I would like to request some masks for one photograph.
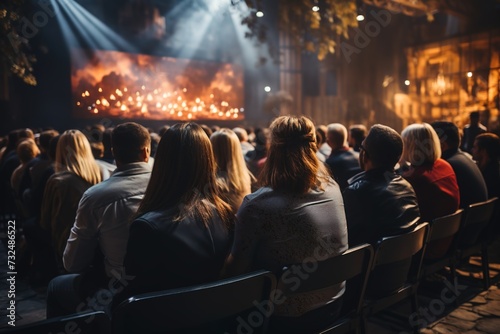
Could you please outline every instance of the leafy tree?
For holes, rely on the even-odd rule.
[[[338,39],[342,37],[347,39],[349,28],[357,27],[358,23],[356,19],[357,13],[356,0],[275,0],[279,12],[278,27],[280,31],[287,33],[292,37],[296,46],[300,48],[317,54],[319,60],[324,59],[327,55],[335,52]],[[262,7],[263,0],[244,0],[248,10],[242,12],[242,24],[247,26],[249,30],[245,37],[254,38],[261,43],[268,43],[269,52],[275,59],[279,56],[275,48],[268,39],[268,26],[256,14]],[[245,7],[242,1],[232,0],[232,5],[241,9]]]
[[[5,0],[0,2],[0,64],[3,68],[22,79],[26,83],[30,85],[36,85],[36,79],[33,73],[33,64],[36,60],[34,56],[30,53],[29,40],[21,35],[19,31],[20,24],[26,9],[26,5],[24,0]]]

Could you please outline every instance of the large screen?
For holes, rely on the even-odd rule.
[[[244,103],[243,70],[239,65],[224,63],[154,56],[113,51],[103,51],[75,49],[71,51],[72,69],[72,86],[74,109],[74,115],[78,118],[101,117],[115,117],[135,119],[168,120],[244,120]]]

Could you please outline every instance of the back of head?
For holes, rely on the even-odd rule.
[[[450,149],[458,149],[460,142],[460,137],[458,128],[454,123],[445,121],[438,121],[430,123],[436,132],[440,140],[446,142],[446,143]]]
[[[267,186],[279,191],[288,191],[294,193],[304,193],[317,186],[327,179],[326,175],[328,175],[323,166],[319,161],[315,153],[317,149],[315,132],[316,132],[313,122],[306,117],[282,116],[275,119],[270,126],[271,134],[271,143],[267,159],[260,177],[262,185]]]
[[[317,136],[319,132],[320,136],[321,134],[322,139],[321,141],[317,140],[318,142],[322,144],[326,142],[327,134],[327,126],[323,125],[319,125],[317,126],[316,127],[316,132]]]
[[[116,161],[122,164],[144,161],[142,154],[142,150],[146,147],[149,148],[151,143],[151,138],[147,129],[141,125],[133,122],[129,122],[118,125],[114,128],[111,137],[111,143],[114,157]]]
[[[29,162],[30,161],[38,155],[40,151],[39,151],[38,147],[33,139],[26,139],[22,141],[21,141],[17,147],[17,153],[21,162],[24,164]]]
[[[45,130],[47,131],[43,131],[40,135],[39,140],[41,150],[45,152],[48,152],[49,150],[50,141],[55,137],[59,135],[59,134],[57,131],[53,130]]]
[[[56,163],[55,168],[56,172],[67,170],[72,172],[91,184],[95,184],[101,181],[101,176],[99,167],[96,163],[91,150],[90,144],[86,136],[78,130],[66,130],[60,137],[57,144],[56,155]]]
[[[480,112],[478,111],[472,111],[474,112],[470,112],[469,117],[469,118],[472,124],[473,123],[479,122],[480,116]]]
[[[500,157],[500,138],[496,134],[490,133],[484,133],[479,135],[475,137],[475,142],[480,149],[485,149],[489,159],[494,160],[498,160]]]
[[[353,125],[349,128],[350,136],[351,137],[358,143],[360,143],[365,139],[367,131],[366,126],[365,126],[361,124],[357,124]]]
[[[226,128],[222,128],[211,135],[210,139],[212,146],[215,159],[217,164],[218,170],[224,172],[228,172],[228,168],[232,168],[231,164],[237,163],[241,161],[244,163],[240,142],[236,134],[231,130]],[[237,158],[241,157],[241,159]]]
[[[220,215],[224,217],[225,204],[221,202],[217,194],[216,183],[216,166],[210,141],[202,127],[195,123],[189,122],[174,125],[168,129],[162,137],[158,146],[150,181],[138,211],[138,215],[150,211],[178,207],[180,211],[177,220],[192,214],[198,215],[207,223],[213,212],[204,200],[215,205]]]
[[[403,159],[414,166],[419,166],[425,164],[433,164],[441,155],[441,149],[438,135],[434,129],[428,123],[423,123],[419,124],[414,124],[410,125],[403,130],[401,135],[403,139],[404,146],[403,153]]]
[[[372,162],[375,167],[381,167],[390,170],[392,170],[400,158],[403,151],[403,142],[401,137],[397,131],[387,126],[379,124],[375,124],[370,128],[369,132],[364,141],[364,147],[365,153]]]
[[[240,142],[247,142],[248,140],[248,134],[246,130],[240,127],[236,127],[234,128],[233,129],[234,134],[235,133],[238,138]]]
[[[328,125],[327,130],[327,138],[333,146],[332,148],[336,149],[340,148],[348,146],[347,145],[347,140],[348,134],[347,130],[345,126],[339,123],[333,123]]]

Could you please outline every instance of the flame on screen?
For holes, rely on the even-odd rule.
[[[72,50],[72,89],[76,117],[116,117],[136,119],[169,120],[240,120],[244,119],[243,98],[243,72],[240,66],[233,64],[144,55],[127,53],[116,51],[102,51]]]

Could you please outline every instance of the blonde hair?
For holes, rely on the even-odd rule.
[[[227,128],[223,128],[213,133],[210,138],[217,166],[217,176],[219,181],[222,181],[221,187],[223,197],[231,206],[234,212],[236,212],[245,196],[251,192],[251,184],[254,178],[248,170],[244,160],[239,139],[235,132]]]
[[[33,139],[29,138],[27,138],[20,142],[17,147],[17,152],[19,159],[23,164],[27,163],[37,156],[40,152],[40,151],[37,145]]]
[[[101,180],[101,176],[100,169],[93,156],[89,141],[85,135],[78,130],[67,130],[60,136],[56,150],[55,171],[58,172],[67,170],[77,175],[92,185],[99,183]]]
[[[439,138],[432,126],[427,123],[422,123],[420,124],[414,124],[410,125],[403,130],[401,135],[403,140],[403,150],[402,159],[414,166],[419,166],[425,164],[432,164],[441,157],[441,150]]]

